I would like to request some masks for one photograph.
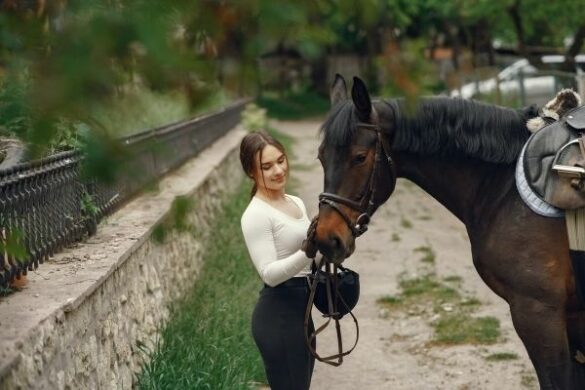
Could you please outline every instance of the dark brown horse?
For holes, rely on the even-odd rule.
[[[525,125],[529,110],[514,110],[467,100],[435,97],[420,100],[416,108],[409,110],[402,100],[371,101],[365,85],[360,79],[354,78],[352,98],[348,100],[345,82],[341,76],[337,76],[331,91],[332,110],[322,128],[323,138],[318,154],[325,173],[324,192],[321,199],[315,239],[319,250],[335,262],[340,263],[354,251],[356,238],[364,231],[371,214],[390,197],[397,177],[407,178],[417,184],[448,209],[465,224],[471,244],[474,265],[485,283],[509,304],[514,326],[525,346],[536,371],[542,389],[585,389],[584,369],[575,357],[585,350],[585,324],[575,293],[575,284],[568,252],[568,243],[563,219],[541,217],[530,210],[520,198],[515,185],[514,166],[522,147],[529,135]]]

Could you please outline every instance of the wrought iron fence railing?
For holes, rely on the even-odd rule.
[[[82,180],[80,170],[84,157],[79,151],[63,152],[41,160],[24,163],[4,171],[0,171],[0,262],[0,287],[6,288],[10,282],[33,269],[64,247],[95,233],[97,224],[103,216],[110,214],[123,202],[145,186],[199,153],[239,123],[241,111],[249,100],[240,100],[218,112],[208,115],[143,132],[120,140],[124,146],[125,158],[116,180],[109,184],[94,179]]]

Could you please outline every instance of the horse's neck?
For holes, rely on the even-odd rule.
[[[398,176],[411,180],[437,200],[468,226],[483,220],[501,207],[503,199],[513,188],[513,167],[506,165],[498,165],[472,160],[465,162],[446,161],[434,156],[423,156],[407,152],[399,152],[396,156],[398,171]]]

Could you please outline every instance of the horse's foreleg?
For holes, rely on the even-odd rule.
[[[536,371],[541,389],[577,390],[585,388],[580,382],[576,375],[577,371],[571,355],[566,329],[566,323],[564,307],[552,307],[532,299],[518,299],[511,306],[511,313],[514,326],[525,346]]]

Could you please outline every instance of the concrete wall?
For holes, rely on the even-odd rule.
[[[141,344],[152,350],[161,325],[167,320],[169,304],[192,286],[203,263],[202,252],[204,243],[210,233],[208,228],[226,196],[238,187],[243,177],[239,163],[238,146],[245,132],[237,127],[200,155],[160,181],[158,190],[140,196],[101,223],[95,236],[57,255],[28,275],[28,281],[23,290],[0,299],[0,389],[132,389],[146,355],[137,347]],[[186,196],[194,202],[195,209],[188,216],[195,229],[185,232],[171,231],[164,243],[156,243],[151,237],[155,226],[165,220],[175,196]]]

